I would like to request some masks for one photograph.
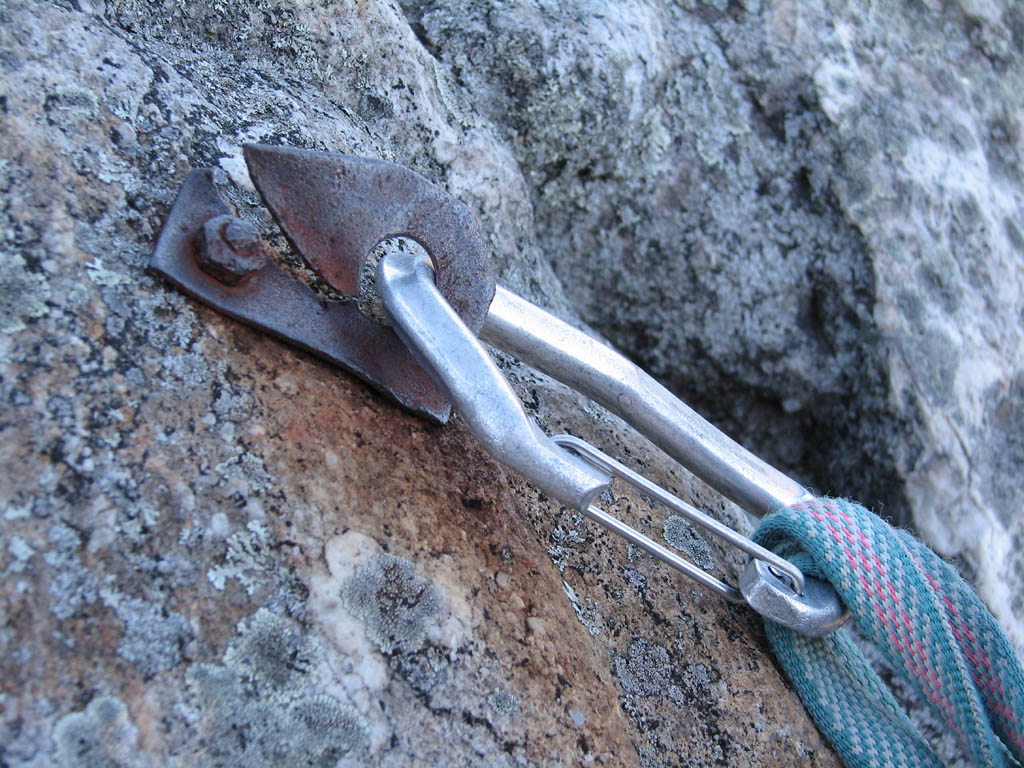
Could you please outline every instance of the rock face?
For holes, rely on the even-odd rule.
[[[207,4],[11,2],[1,8],[0,396],[3,401],[0,489],[0,763],[7,765],[618,765],[835,765],[835,760],[772,662],[756,617],[695,589],[495,465],[456,419],[442,429],[409,415],[346,375],[190,301],[146,272],[149,253],[180,183],[190,167],[219,166],[224,194],[288,262],[293,257],[248,182],[239,147],[252,140],[383,157],[413,167],[472,207],[504,284],[572,319],[574,309],[728,424],[746,424],[762,449],[819,486],[885,500],[928,532],[947,522],[946,552],[971,554],[986,535],[1012,533],[1021,419],[1019,361],[1019,109],[1014,94],[1020,26],[1013,10],[901,8],[890,20],[802,4],[661,9],[615,4],[318,4],[277,0]],[[544,429],[581,435],[736,526],[746,520],[623,425],[559,386],[503,357],[502,363]],[[739,558],[625,493],[602,502],[730,579]],[[1005,552],[980,573],[997,608],[1008,606]],[[925,109],[933,91],[951,108]]]
[[[1024,86],[1024,9],[1013,3],[684,2],[668,10],[637,3],[492,4],[466,1],[405,4],[414,27],[470,102],[465,111],[486,115],[515,154],[531,191],[538,241],[582,317],[758,453],[820,491],[854,498],[917,530],[946,557],[958,557],[1022,651],[1024,603],[1021,556],[1022,376],[1024,369],[1024,182],[1021,90]]]

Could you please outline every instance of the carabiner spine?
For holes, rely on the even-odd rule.
[[[480,334],[482,340],[512,355],[594,400],[626,421],[674,459],[732,501],[758,517],[813,497],[805,488],[725,435],[622,354],[499,285]]]

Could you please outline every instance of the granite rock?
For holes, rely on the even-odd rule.
[[[925,429],[938,418],[915,388],[916,368],[898,366],[883,308],[910,256],[881,263],[900,222],[865,209],[885,183],[848,149],[874,108],[869,100],[837,100],[847,118],[827,106],[808,51],[891,45],[894,68],[906,51],[853,25],[826,45],[820,32],[841,14],[751,3],[658,9],[637,5],[312,3],[300,0],[12,2],[0,6],[0,190],[0,396],[3,402],[0,489],[0,763],[7,765],[646,765],[836,765],[836,761],[774,665],[756,617],[696,589],[492,462],[456,418],[442,429],[404,412],[344,373],[195,304],[147,272],[149,253],[182,179],[191,167],[213,166],[226,199],[260,229],[276,259],[295,261],[248,181],[239,147],[255,140],[380,157],[409,165],[471,206],[503,283],[576,322],[575,310],[721,418],[758,425],[770,456],[812,477],[818,467],[857,473],[914,513],[910,480],[926,452],[941,449]],[[540,375],[502,356],[501,364],[543,429],[579,434],[735,526],[748,521],[616,419]],[[632,494],[615,492],[602,503],[731,579],[741,559]],[[1019,439],[1021,380],[994,389],[990,378],[975,427],[993,429],[991,473],[1011,465]],[[1013,11],[966,29],[970,46],[996,49],[1012,77]],[[834,413],[863,451],[808,447],[822,428],[810,412]],[[960,295],[961,334],[1003,318],[1002,298],[982,317],[966,289]],[[754,239],[760,226],[765,284],[739,257]],[[1016,316],[992,347],[1008,361]],[[989,201],[981,200],[972,227],[988,234]],[[953,362],[952,407],[961,401],[962,365]],[[869,71],[868,86],[894,89],[885,72]],[[1014,148],[1014,117],[1007,111],[1003,142]],[[971,11],[922,9],[926,21]],[[680,371],[679,355],[714,372]],[[933,154],[912,168],[937,173]],[[673,284],[693,298],[681,310]],[[929,292],[920,312],[938,312]]]
[[[466,110],[486,116],[513,151],[530,188],[539,243],[583,318],[742,442],[819,492],[852,497],[917,532],[971,577],[1021,653],[1024,648],[1024,519],[1021,515],[1021,384],[1024,367],[1024,181],[1021,97],[1024,80],[1024,10],[1007,2],[684,2],[665,6],[636,2],[404,2],[414,27],[470,101]]]
[[[457,419],[441,429],[404,412],[345,374],[192,302],[146,271],[150,251],[182,179],[191,167],[214,166],[225,197],[262,232],[276,258],[295,262],[247,179],[239,148],[249,140],[351,152],[408,164],[471,205],[505,282],[566,314],[570,306],[540,245],[529,184],[511,147],[419,39],[401,9],[386,3],[335,4],[262,0],[211,4],[9,2],[0,10],[1,152],[0,393],[4,403],[0,527],[0,763],[7,765],[532,765],[789,764],[837,764],[770,658],[757,618],[697,590],[551,501],[486,456]],[[654,477],[740,526],[745,520],[620,423],[556,384],[504,358],[501,362],[545,428],[574,431],[646,468]],[[703,554],[722,576],[734,577],[738,556],[696,539],[674,520],[671,540]],[[604,501],[657,534],[663,515],[626,493]]]

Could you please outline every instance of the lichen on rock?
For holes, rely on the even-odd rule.
[[[1008,629],[1019,622],[1020,519],[1016,518],[1021,352],[1021,184],[1019,8],[989,4],[728,3],[372,2],[46,3],[12,0],[0,9],[2,155],[0,171],[0,573],[0,763],[154,765],[481,765],[835,764],[831,754],[772,662],[755,618],[702,592],[493,463],[455,417],[444,429],[422,423],[345,374],[198,304],[146,271],[155,240],[188,170],[209,166],[226,201],[261,232],[275,258],[334,300],[290,248],[246,175],[241,146],[259,141],[394,160],[423,174],[471,207],[502,284],[607,337],[751,445],[816,488],[877,500],[970,568]],[[741,518],[619,421],[556,383],[502,355],[500,364],[544,430],[579,434],[714,514]],[[624,492],[615,511],[729,577],[741,564],[734,554]]]
[[[53,573],[49,589],[51,600],[50,611],[57,619],[68,619],[84,607],[97,601],[100,581],[94,572],[85,567],[80,558],[81,538],[77,532],[66,524],[59,522],[50,527],[47,539],[51,547],[42,557]]]
[[[356,710],[331,695],[309,692],[316,687],[314,675],[318,652],[315,643],[291,622],[262,609],[239,624],[238,635],[225,652],[222,664],[191,664],[187,675],[197,689],[199,726],[203,732],[201,753],[203,762],[227,766],[277,766],[282,764],[333,767],[344,758],[359,758],[367,748],[366,724]]]
[[[705,570],[713,570],[715,566],[715,560],[710,548],[707,543],[687,520],[677,515],[669,515],[663,523],[663,535],[666,542],[674,548],[683,552],[698,566]]]
[[[30,319],[38,319],[48,312],[47,300],[51,297],[44,275],[28,270],[24,259],[18,254],[0,253],[0,332],[11,333],[23,330],[25,326],[24,321]]]
[[[131,721],[125,704],[115,697],[100,696],[92,700],[84,710],[66,715],[58,723],[54,731],[55,750],[54,755],[55,764],[63,768],[126,768],[146,765],[147,761],[138,754],[138,729]]]
[[[148,679],[160,672],[176,667],[184,659],[184,646],[191,639],[192,630],[183,616],[162,606],[110,592],[102,594],[104,602],[113,607],[124,628],[117,649],[120,655],[137,666],[143,679]]]
[[[342,599],[352,613],[364,623],[372,640],[385,655],[395,651],[410,653],[419,650],[423,645],[431,626],[437,624],[441,603],[437,590],[423,577],[416,573],[414,564],[392,555],[380,554],[354,572],[341,587]]]

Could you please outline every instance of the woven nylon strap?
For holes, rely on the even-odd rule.
[[[895,529],[857,503],[823,498],[791,506],[764,518],[753,539],[794,562],[808,574],[832,582],[863,634],[877,646],[894,670],[907,680],[960,740],[968,756],[979,766],[1013,766],[1024,760],[1024,673],[1015,653],[990,612],[955,570],[907,532]],[[856,645],[843,630],[821,639],[806,638],[766,620],[768,638],[779,661],[811,715],[847,766],[942,766],[940,762]]]

